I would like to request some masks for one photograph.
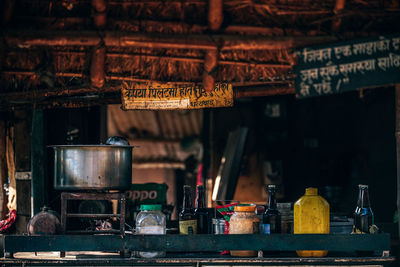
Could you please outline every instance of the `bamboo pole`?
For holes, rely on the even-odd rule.
[[[133,59],[140,57],[147,59],[158,60],[165,60],[182,62],[195,63],[204,63],[204,59],[192,57],[167,56],[158,56],[146,54],[132,53],[128,54],[124,53],[107,53],[106,56],[110,58],[114,58]],[[228,65],[248,67],[276,68],[279,69],[291,69],[293,65],[285,63],[267,63],[252,61],[251,62],[243,61],[220,60],[217,62],[221,65]],[[84,57],[86,54],[85,52],[77,51],[54,51],[53,54],[57,56],[68,56],[72,54]],[[9,54],[12,53],[14,54],[19,52],[14,51],[10,51]]]
[[[57,90],[46,90],[36,91],[4,93],[0,94],[0,97],[3,101],[12,103],[16,101],[19,103],[14,106],[23,104],[36,103],[42,103],[51,101],[56,102],[62,99],[68,100],[68,97],[81,95],[84,94],[114,93],[119,94],[121,90],[121,85],[116,86],[105,86],[102,88],[65,88]],[[254,97],[291,94],[295,93],[293,86],[287,82],[247,82],[247,84],[242,82],[240,83],[232,83],[234,90],[234,98],[239,98]],[[153,82],[150,80],[145,80],[135,81],[136,82]],[[77,101],[83,101],[84,97],[83,97]]]
[[[253,36],[223,35],[219,34],[203,35],[196,34],[186,35],[152,34],[112,32],[104,32],[104,41],[106,46],[131,47],[157,48],[170,49],[215,50],[218,46],[223,50],[263,50],[284,49],[293,47],[299,45],[323,43],[338,39],[334,36]],[[5,33],[5,40],[7,45],[11,47],[50,46],[95,46],[100,43],[101,39],[96,32],[90,31],[85,32],[69,31],[14,31]]]

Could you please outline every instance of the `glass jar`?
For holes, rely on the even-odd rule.
[[[255,210],[256,206],[252,204],[250,205],[242,204],[238,204],[240,205],[234,207],[234,213],[231,217],[229,223],[229,234],[252,234],[259,233],[259,226],[260,220],[256,214],[255,215]],[[245,257],[253,257],[257,256],[257,251],[243,251],[235,250],[230,252],[232,256]]]
[[[161,211],[162,205],[141,205],[140,208],[141,211],[138,214],[136,220],[136,234],[162,235],[166,233],[166,217]],[[161,257],[165,257],[165,251],[158,251],[146,252],[140,251],[136,253],[140,257],[146,258]]]

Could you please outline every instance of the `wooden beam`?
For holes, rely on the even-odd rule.
[[[236,99],[240,98],[261,97],[280,95],[287,95],[291,94],[291,95],[295,94],[295,90],[294,87],[288,84],[286,86],[277,84],[277,85],[262,86],[252,87],[238,87],[234,88],[234,98]]]
[[[336,36],[251,36],[229,35],[214,34],[208,35],[180,35],[158,34],[128,33],[116,32],[104,32],[104,41],[106,46],[127,47],[137,47],[171,49],[215,50],[219,46],[224,50],[264,50],[285,49],[294,47],[298,45],[308,45],[327,42],[337,40]],[[75,31],[14,31],[5,33],[5,38],[7,45],[11,47],[48,46],[96,46],[101,40],[97,33],[92,31],[81,32]]]
[[[193,57],[166,56],[159,56],[147,54],[133,53],[113,53],[107,52],[106,57],[113,58],[134,59],[140,57],[147,59],[158,60],[165,60],[182,62],[195,63],[199,63],[203,64],[205,59]],[[220,60],[217,62],[221,65],[230,65],[248,67],[276,68],[279,69],[291,69],[293,65],[286,63],[275,63],[273,62],[269,63],[253,61],[240,61],[224,60]],[[78,55],[83,57],[86,56],[86,52],[76,51],[54,51],[51,53],[57,56],[61,55],[65,56],[72,55]],[[11,51],[7,54],[18,54],[18,51]]]
[[[345,7],[346,0],[336,0],[334,11],[334,13],[336,16],[342,12],[340,11],[343,11]],[[334,32],[338,32],[340,29],[341,24],[342,20],[340,16],[334,18],[332,22],[332,31]]]

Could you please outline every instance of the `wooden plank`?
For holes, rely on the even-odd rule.
[[[122,87],[122,108],[126,110],[133,109],[161,109],[165,110],[178,109],[196,109],[210,107],[228,107],[233,106],[233,92],[232,85],[228,84],[217,84],[211,92],[206,92],[201,86],[180,86],[173,83],[150,83],[146,84],[130,83],[124,83]]]

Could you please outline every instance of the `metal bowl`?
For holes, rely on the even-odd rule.
[[[50,146],[55,150],[54,167],[54,186],[56,190],[124,190],[130,188],[132,177],[132,152],[133,146],[103,145],[58,145],[56,146]]]

